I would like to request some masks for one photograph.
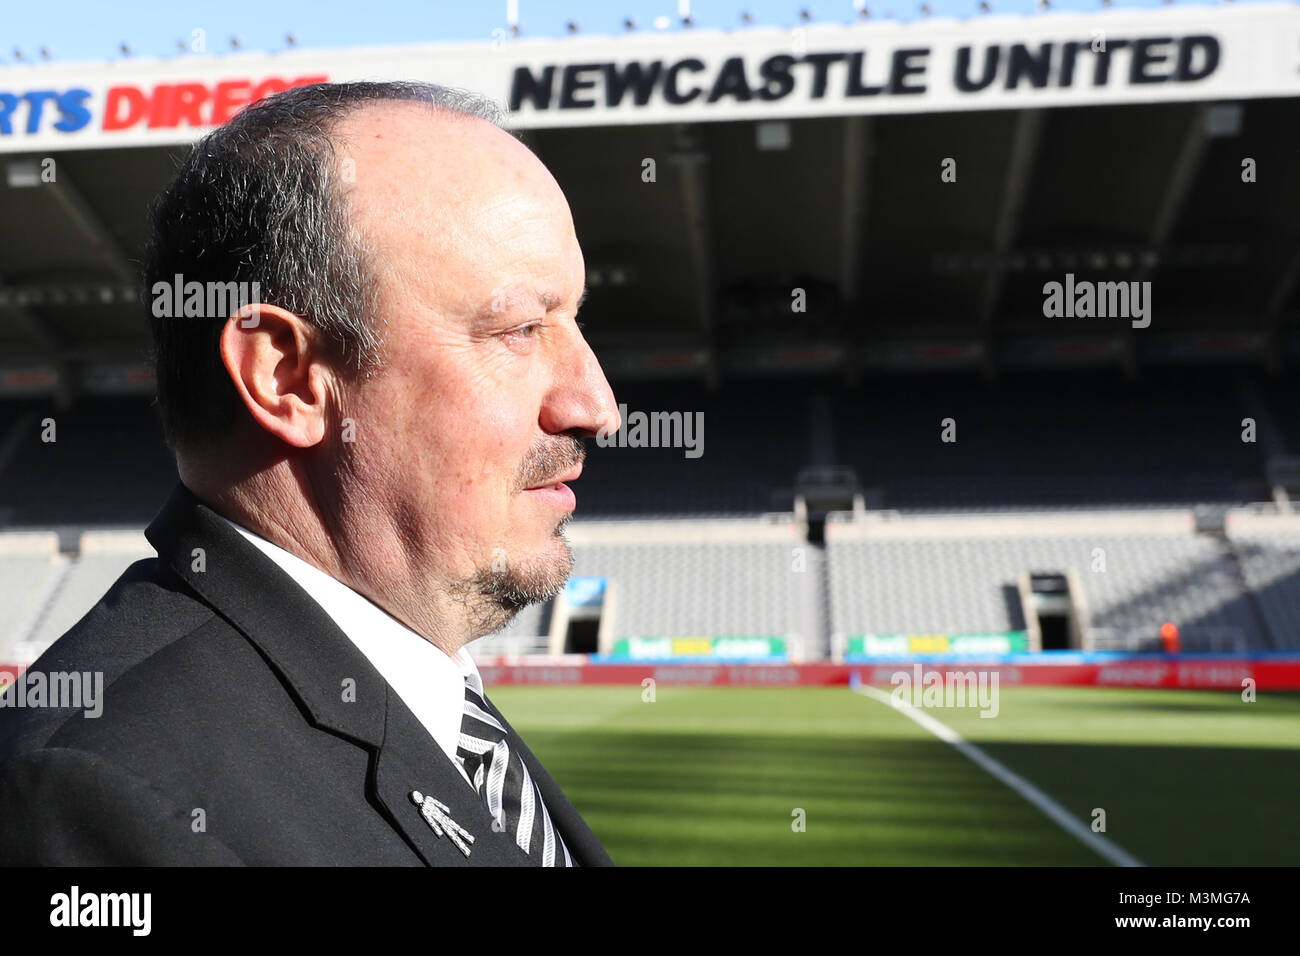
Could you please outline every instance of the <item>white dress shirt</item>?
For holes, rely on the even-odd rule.
[[[274,562],[314,599],[371,663],[414,714],[469,783],[469,778],[456,754],[462,721],[467,674],[478,676],[476,664],[466,649],[461,648],[453,657],[402,624],[371,601],[307,562],[239,525],[222,518]]]

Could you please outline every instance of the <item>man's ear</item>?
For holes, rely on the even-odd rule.
[[[256,423],[267,432],[294,448],[311,448],[323,440],[328,420],[328,399],[331,389],[332,372],[318,345],[314,330],[303,318],[271,304],[248,304],[228,318],[220,338],[220,356],[239,397]]]

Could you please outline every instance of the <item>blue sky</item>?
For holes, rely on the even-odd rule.
[[[486,40],[506,23],[506,0],[204,0],[0,0],[0,65],[13,63],[15,47],[34,60],[42,46],[48,47],[55,61],[118,59],[118,45],[126,41],[137,56],[175,56],[177,39],[188,39],[195,28],[206,30],[209,53],[228,50],[231,35],[240,36],[245,49],[265,51],[283,49],[285,33],[295,33],[300,47],[317,48],[439,41]],[[623,17],[633,16],[642,30],[653,30],[656,17],[668,16],[676,26],[677,0],[518,0],[522,30],[529,36],[562,36],[567,20],[575,20],[583,33],[623,32]],[[800,8],[809,7],[817,22],[847,21],[854,17],[852,0],[801,3],[797,0],[708,0],[691,4],[699,28],[732,28],[740,26],[740,12],[748,9],[757,25],[797,26]],[[922,0],[866,0],[874,18],[916,19]],[[929,0],[936,14],[962,17],[979,16],[977,0]],[[1036,15],[1036,0],[991,0],[995,12]],[[1053,0],[1054,10],[1096,10],[1100,0]],[[1161,7],[1162,0],[1114,0],[1117,7]],[[1179,5],[1195,5],[1198,0],[1177,0]]]

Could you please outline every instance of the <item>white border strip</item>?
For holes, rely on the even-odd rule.
[[[906,702],[898,700],[891,694],[865,683],[856,683],[850,686],[853,691],[883,703],[900,712],[943,741],[949,744],[977,765],[998,779],[1040,810],[1065,831],[1116,866],[1143,867],[1143,863],[1102,834],[1095,833],[1040,789],[993,758],[943,723]]]

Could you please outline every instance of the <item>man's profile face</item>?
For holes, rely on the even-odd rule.
[[[394,102],[361,109],[336,130],[337,154],[355,161],[355,182],[346,187],[354,222],[366,240],[381,287],[379,324],[385,365],[380,373],[351,391],[343,414],[355,420],[355,440],[346,450],[345,496],[373,522],[379,515],[398,533],[380,538],[393,553],[369,556],[408,578],[416,593],[449,595],[470,610],[474,637],[503,625],[519,606],[555,595],[571,569],[570,550],[560,531],[574,509],[569,491],[545,487],[577,472],[583,452],[579,437],[619,425],[612,392],[575,322],[586,273],[568,205],[552,176],[524,145],[486,122],[434,114],[421,104]]]

